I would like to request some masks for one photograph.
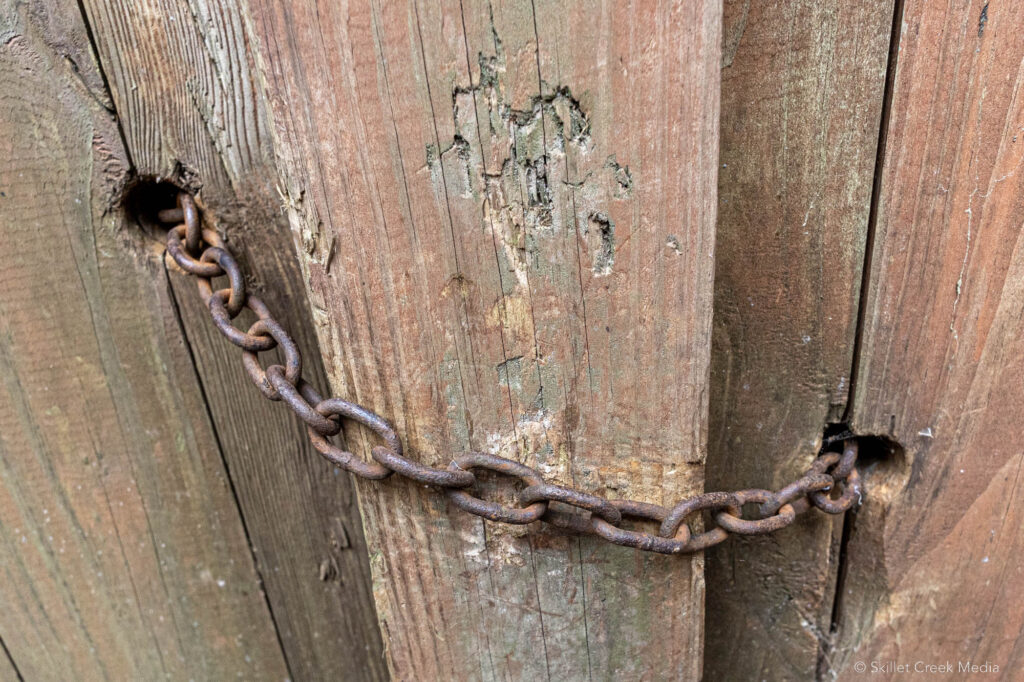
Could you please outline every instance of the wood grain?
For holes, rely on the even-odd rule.
[[[217,1],[148,0],[140,3],[111,0],[85,0],[85,6],[137,175],[169,178],[198,190],[203,204],[250,276],[250,284],[295,338],[304,354],[306,379],[323,389],[327,387],[291,233],[282,212],[263,102],[254,77],[251,50],[237,4]],[[386,674],[371,593],[368,558],[350,481],[314,453],[298,420],[284,406],[267,402],[242,371],[240,353],[215,331],[190,279],[174,271],[170,278],[210,413],[253,548],[253,558],[237,557],[236,561],[256,561],[292,675],[298,678],[382,679]]]
[[[986,662],[999,667],[999,673],[959,674],[959,679],[1017,679],[1024,660],[1022,567],[1019,559],[1024,539],[1022,473],[1024,454],[1018,435],[1024,398],[1024,193],[1024,100],[1020,94],[1024,81],[1024,5],[1012,2],[952,2],[939,5],[908,0],[904,8],[865,314],[862,349],[854,399],[854,424],[859,430],[892,438],[905,446],[905,458],[878,462],[866,482],[868,492],[850,538],[847,575],[840,605],[840,640],[831,657],[834,675],[855,680],[854,662],[872,660]]]
[[[23,681],[17,668],[13,661],[9,656],[6,655],[0,658],[0,680],[7,682],[23,682]]]
[[[120,210],[112,209],[130,176],[129,165],[78,10],[29,4],[0,6],[3,39],[0,43],[0,158],[0,250],[4,255],[0,278],[0,498],[0,637],[18,676],[27,679],[284,678],[288,673],[248,550],[246,538],[176,315],[160,260],[148,257]]]
[[[701,489],[704,454],[717,146],[720,15],[715,3],[560,5],[520,2],[370,3],[368,7],[254,1],[249,6],[286,183],[290,220],[303,245],[302,257],[330,377],[336,392],[370,406],[397,423],[413,459],[442,466],[459,450],[483,449],[525,461],[555,480],[604,494],[667,503]],[[442,495],[398,481],[358,486],[375,578],[375,595],[393,675],[399,679],[697,678],[699,674],[702,592],[701,559],[650,557],[542,528],[515,529],[482,522],[448,506]],[[349,434],[364,457],[370,441],[358,432]]]
[[[825,425],[843,418],[848,393],[893,9],[891,1],[766,3],[728,0],[724,9],[721,129],[710,432],[707,475],[708,489],[778,488],[803,472],[818,451]],[[839,524],[822,514],[809,514],[789,529],[766,537],[737,538],[708,552],[705,669],[708,679],[812,679],[830,626]],[[746,655],[734,656],[735,641],[743,640]]]

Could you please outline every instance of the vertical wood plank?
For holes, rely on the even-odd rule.
[[[396,422],[413,458],[437,466],[464,449],[488,450],[537,466],[547,477],[613,497],[629,496],[665,504],[701,489],[703,475],[717,145],[720,14],[715,2],[606,6],[592,15],[582,6],[522,2],[370,3],[369,7],[253,1],[249,7],[283,167],[292,228],[305,246],[302,256],[332,385],[339,394],[366,404]],[[497,679],[661,676],[691,678],[699,676],[702,591],[701,560],[645,556],[541,528],[515,529],[483,522],[449,507],[438,493],[395,480],[358,486],[375,578],[377,604],[392,671],[397,678]],[[366,457],[370,439],[355,431],[349,438]]]
[[[546,176],[554,205],[552,231],[569,240],[563,251],[576,257],[565,270],[578,276],[568,296],[542,271],[534,291],[578,300],[579,314],[572,327],[547,306],[539,308],[540,345],[568,355],[572,344],[582,342],[580,382],[573,389],[578,397],[554,407],[580,416],[569,430],[569,481],[603,483],[609,495],[647,500],[671,506],[677,498],[700,488],[706,437],[707,364],[693,360],[706,352],[709,336],[692,337],[690,347],[673,340],[686,329],[684,321],[698,319],[707,303],[691,296],[694,286],[677,270],[704,273],[714,265],[712,244],[694,229],[716,204],[717,121],[705,119],[717,110],[719,67],[703,60],[706,43],[681,36],[696,33],[718,41],[720,18],[712,3],[606,3],[598,7],[587,1],[534,3],[540,100],[552,102],[541,132],[563,153],[548,153]],[[587,597],[585,624],[587,640],[601,644],[588,652],[591,669],[620,677],[698,677],[700,664],[693,652],[701,647],[702,557],[695,557],[688,583],[678,567],[660,557],[626,552],[593,540],[582,544],[586,560],[581,569]],[[677,585],[675,598],[662,598],[649,585]],[[704,121],[704,134],[682,135],[679,126]],[[700,411],[676,411],[672,405],[700,405]],[[563,211],[562,225],[557,220],[557,206]]]
[[[3,38],[0,44],[0,148],[0,203],[2,268],[0,272],[0,550],[0,640],[25,679],[284,678],[288,673],[251,561],[247,543],[173,305],[160,258],[148,254],[122,212],[113,208],[129,177],[129,164],[78,10],[5,3],[0,8]]]
[[[1024,394],[1024,175],[1020,172],[1024,154],[1024,33],[1024,6],[1015,2],[963,0],[940,4],[907,0],[904,8],[866,304],[860,365],[855,387],[853,424],[860,430],[894,439],[905,447],[905,456],[879,461],[870,470],[865,503],[856,520],[849,544],[847,575],[840,605],[840,642],[830,660],[839,678],[856,679],[854,663],[888,659],[991,663],[1006,680],[1018,675],[1024,660],[1021,604],[1024,593],[1020,555],[1024,541],[1022,474],[1024,455],[1018,435]]]
[[[85,0],[84,4],[137,175],[165,177],[200,191],[201,200],[247,271],[254,291],[268,304],[302,348],[307,379],[324,390],[327,386],[290,230],[281,210],[263,101],[254,75],[250,45],[237,4],[218,0],[121,2],[114,0]],[[266,401],[244,373],[239,352],[215,331],[190,279],[175,271],[171,275],[175,296],[223,454],[292,675],[301,678],[381,679],[386,674],[371,593],[368,557],[350,481],[313,451],[298,420],[283,406]]]
[[[817,454],[826,424],[840,421],[846,408],[893,11],[892,1],[751,3],[747,0],[726,0],[724,9],[720,168],[708,472],[708,489],[777,488],[802,473]],[[708,552],[705,668],[708,679],[812,679],[830,628],[833,583],[838,563],[838,524],[825,515],[811,513],[786,530],[766,537],[737,538]],[[746,656],[733,655],[736,639],[744,640]]]

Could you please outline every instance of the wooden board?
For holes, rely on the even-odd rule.
[[[710,428],[707,489],[776,488],[796,478],[817,454],[826,424],[840,421],[846,408],[893,11],[891,1],[756,3],[728,0],[724,7],[721,134]],[[830,627],[833,583],[838,562],[837,524],[825,515],[811,513],[787,530],[768,537],[736,538],[708,552],[705,669],[708,679],[812,679]],[[745,656],[734,655],[737,640],[743,640]]]
[[[0,279],[0,612],[0,638],[19,679],[282,679],[288,672],[249,552],[247,541],[174,308],[161,260],[151,256],[115,204],[131,174],[129,164],[80,15],[65,8],[3,3],[0,51],[0,158],[0,252],[4,253]]]
[[[1024,7],[1020,3],[967,1],[937,4],[906,0],[903,17],[874,242],[853,418],[856,429],[894,439],[905,447],[905,458],[878,462],[867,479],[867,495],[850,537],[845,581],[839,605],[840,639],[830,661],[842,679],[860,679],[856,665],[878,661],[992,664],[1000,673],[952,673],[955,679],[1016,679],[1024,661],[1024,584],[1020,556],[1024,541],[1023,453],[1019,435],[1024,394],[1024,214],[1024,71]],[[895,679],[898,675],[881,673],[876,679]]]
[[[3,655],[0,659],[0,680],[7,682],[23,682],[16,665],[10,655],[5,646],[3,648]]]
[[[295,338],[304,354],[306,379],[323,389],[327,387],[290,230],[282,213],[263,103],[253,74],[249,43],[237,5],[218,1],[148,0],[142,3],[111,0],[86,0],[85,7],[137,175],[166,177],[197,190],[214,221],[250,275],[250,283]],[[175,299],[232,485],[245,520],[253,554],[235,560],[256,562],[291,673],[296,678],[380,679],[386,675],[370,587],[369,563],[350,481],[312,451],[300,422],[284,406],[266,401],[242,370],[240,353],[215,331],[189,277],[172,273]]]
[[[413,459],[440,466],[464,449],[483,449],[525,461],[555,480],[604,494],[667,503],[702,489],[712,269],[720,36],[720,11],[712,1],[604,6],[598,13],[582,4],[514,2],[328,4],[254,2],[249,6],[284,171],[289,218],[304,247],[301,253],[331,381],[337,393],[367,405],[396,422]],[[437,492],[397,481],[358,486],[374,571],[377,605],[393,675],[399,679],[491,679],[656,677],[695,678],[699,675],[703,589],[701,559],[653,557],[540,528],[514,529],[482,522],[450,507]],[[350,435],[364,458],[371,440],[357,431]]]

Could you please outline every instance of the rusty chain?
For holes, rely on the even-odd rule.
[[[730,535],[763,535],[791,525],[797,516],[813,507],[830,514],[842,514],[860,501],[862,490],[856,463],[858,448],[856,440],[845,440],[842,452],[824,452],[800,478],[779,490],[746,489],[734,492],[709,492],[685,499],[670,507],[630,500],[613,500],[545,481],[538,471],[519,462],[481,451],[458,455],[444,470],[406,459],[400,437],[386,420],[363,406],[338,398],[324,398],[302,378],[302,358],[296,343],[259,298],[247,292],[244,273],[218,233],[202,228],[198,209],[190,193],[178,194],[178,208],[159,211],[159,221],[176,225],[167,233],[167,257],[183,270],[196,277],[199,292],[217,329],[232,343],[242,349],[243,366],[259,390],[270,400],[283,402],[305,423],[312,446],[331,463],[365,479],[382,480],[396,473],[413,481],[441,488],[457,508],[495,522],[525,524],[542,521],[567,530],[596,535],[614,544],[665,554],[693,553],[721,543]],[[518,493],[520,507],[511,507],[477,497],[471,492],[478,482],[472,470],[483,469],[520,481],[525,487]],[[372,461],[366,461],[330,442],[341,430],[342,419],[354,421],[377,433],[384,445],[371,448]],[[626,517],[660,524],[657,534],[621,527]],[[285,364],[260,365],[259,353],[281,347]],[[231,323],[244,308],[252,311],[258,319],[244,332]],[[687,521],[693,516],[697,526],[707,511],[713,527],[695,533]],[[230,286],[214,291],[212,279],[226,276]],[[744,518],[744,506],[759,505],[751,518]],[[556,509],[555,502],[576,512]]]

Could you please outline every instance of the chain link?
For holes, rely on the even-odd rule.
[[[247,292],[244,273],[218,233],[201,227],[199,211],[192,196],[183,192],[178,195],[178,208],[159,211],[160,221],[177,224],[167,234],[167,258],[196,279],[200,296],[208,307],[212,321],[226,339],[241,349],[244,369],[266,398],[286,404],[305,424],[313,448],[333,464],[365,479],[382,480],[394,474],[444,490],[454,507],[495,522],[527,524],[539,521],[578,533],[593,534],[615,544],[663,554],[681,554],[697,552],[725,541],[730,535],[760,535],[774,532],[794,523],[795,517],[813,507],[830,514],[842,514],[860,502],[862,495],[860,477],[855,467],[858,449],[856,440],[844,440],[842,452],[823,452],[800,478],[776,491],[751,489],[734,492],[710,492],[685,499],[670,508],[634,500],[612,500],[545,481],[538,471],[519,462],[488,453],[475,452],[459,455],[443,470],[405,458],[401,440],[387,420],[364,407],[338,398],[324,398],[302,378],[302,358],[296,343],[261,300]],[[384,443],[371,448],[372,461],[366,461],[332,444],[329,439],[340,432],[343,418],[370,428]],[[478,497],[473,491],[479,488],[474,469],[483,469],[524,484],[517,495],[519,506],[508,506]],[[281,346],[286,362],[262,367],[258,354]],[[656,533],[622,527],[626,518],[660,524]],[[235,327],[233,320],[246,308],[258,318],[245,332]],[[212,279],[227,276],[230,286],[214,291]],[[750,518],[745,517],[744,507],[759,505]]]

